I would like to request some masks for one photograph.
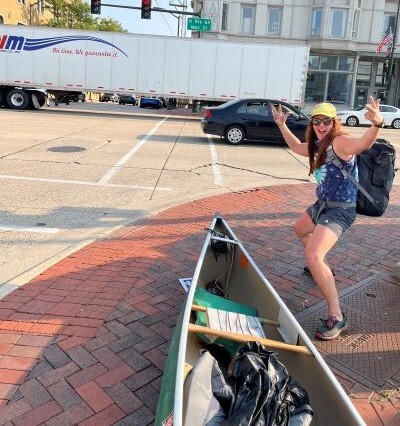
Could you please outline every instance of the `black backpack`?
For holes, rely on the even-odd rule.
[[[340,169],[344,177],[349,179],[358,187],[358,192],[356,210],[358,214],[369,216],[382,216],[388,205],[389,199],[389,195],[397,169],[395,169],[395,159],[396,153],[394,148],[389,142],[384,139],[377,139],[371,148],[364,151],[356,156],[357,161],[359,182],[345,169],[341,161],[331,148],[327,158],[336,166]]]

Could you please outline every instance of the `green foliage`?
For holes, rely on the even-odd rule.
[[[82,0],[72,0],[68,2],[65,0],[46,0],[46,6],[52,13],[53,17],[46,22],[46,26],[58,28],[65,28],[89,30],[97,30],[115,32],[127,32],[118,21],[116,21],[110,18],[103,18],[93,17],[90,12],[90,5]]]

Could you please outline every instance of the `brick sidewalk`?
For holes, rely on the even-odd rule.
[[[299,214],[313,199],[313,187],[307,185],[279,186],[207,198],[172,208],[124,228],[107,238],[91,244],[55,265],[29,283],[0,300],[0,424],[13,425],[147,425],[153,423],[168,345],[184,296],[177,279],[192,276],[205,236],[204,228],[208,227],[215,212],[221,213],[295,315],[321,304],[320,292],[302,272],[303,262],[302,249],[291,228]],[[400,285],[399,279],[391,273],[400,256],[400,187],[394,187],[392,194],[392,204],[383,218],[360,218],[328,258],[337,273],[337,286],[343,294],[370,276],[378,276],[396,286]],[[398,424],[400,368],[393,376],[391,388],[369,388],[348,377],[346,371],[335,368],[334,371],[369,426]],[[396,295],[392,309],[399,316],[399,299]],[[398,352],[400,337],[398,328],[394,331]]]

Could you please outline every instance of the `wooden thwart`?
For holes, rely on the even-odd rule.
[[[195,324],[189,323],[188,328],[189,331],[195,333],[207,334],[232,340],[244,343],[251,341],[259,342],[263,345],[278,349],[286,350],[306,355],[310,355],[313,356],[312,352],[304,346],[293,345],[278,341],[259,337],[258,336],[248,335],[224,331],[213,329]]]
[[[260,322],[265,323],[263,324],[271,325],[277,327],[279,327],[279,322],[262,318],[259,318]],[[207,311],[207,307],[202,306],[194,304],[192,306],[192,310],[206,313]]]

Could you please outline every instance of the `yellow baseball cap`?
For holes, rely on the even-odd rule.
[[[320,103],[315,106],[312,112],[311,117],[315,116],[316,115],[323,115],[330,118],[336,118],[337,114],[336,112],[336,108],[330,103]]]

